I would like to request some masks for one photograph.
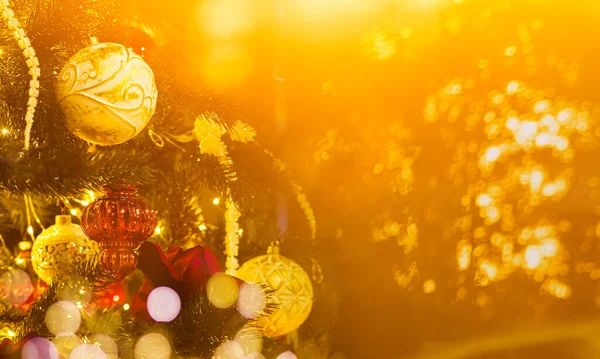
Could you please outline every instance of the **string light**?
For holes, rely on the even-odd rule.
[[[214,205],[219,205],[220,203],[220,199],[217,197],[215,197],[212,202]]]

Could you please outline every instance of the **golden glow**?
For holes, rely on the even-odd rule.
[[[197,14],[197,21],[204,31],[220,38],[230,38],[245,32],[251,29],[254,23],[256,14],[255,15],[256,8],[251,1],[245,0],[211,0],[202,2]]]
[[[130,305],[127,303],[126,302],[123,306],[123,309],[126,311],[130,309]]]
[[[160,226],[156,226],[158,227],[155,227],[154,234],[159,235],[161,234],[162,230]]]
[[[113,295],[113,300],[114,302],[118,302],[120,299],[121,298],[117,295],[115,295],[114,297]]]
[[[478,207],[487,207],[491,205],[493,201],[491,196],[488,194],[483,193],[485,194],[480,194],[477,198],[476,202]]]
[[[506,47],[505,53],[504,51],[505,56],[510,56],[508,57],[515,55],[516,51],[516,47],[515,46],[511,46],[507,48]]]
[[[366,36],[365,37],[364,42],[365,52],[372,55],[375,59],[381,60],[385,60],[393,56],[396,52],[396,43],[394,39],[389,35],[384,32],[375,32]]]
[[[76,216],[78,212],[77,211],[76,209],[71,209],[70,211],[71,215]]]
[[[2,132],[3,135],[5,135],[9,133],[9,130],[5,128],[3,128],[1,132]]]
[[[436,284],[434,280],[432,279],[428,279],[430,280],[425,281],[423,285],[423,289],[425,293],[429,294],[435,292],[436,288]]]
[[[207,230],[207,226],[204,224],[200,224],[198,228],[199,228],[200,231],[205,231]]]
[[[201,56],[193,56],[189,61],[199,68],[204,81],[217,91],[221,92],[230,89],[236,88],[244,84],[251,72],[254,66],[254,60],[246,45],[240,42],[234,42],[226,41],[212,44]]]
[[[34,230],[32,226],[28,226],[27,231],[28,234],[32,235],[34,234]]]
[[[220,199],[217,197],[215,197],[212,202],[214,205],[219,205],[220,203]]]
[[[538,267],[540,265],[542,256],[540,252],[540,250],[538,246],[528,246],[525,252],[525,261],[526,267],[530,269],[534,269]]]
[[[555,279],[551,279],[544,282],[544,283],[541,289],[543,293],[547,293],[557,298],[562,299],[566,299],[570,297],[572,293],[572,290],[570,286]]]
[[[473,249],[472,244],[464,240],[459,242],[457,250],[457,261],[459,270],[463,271],[469,268],[471,264],[471,254]]]

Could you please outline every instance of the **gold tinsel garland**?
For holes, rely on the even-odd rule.
[[[238,221],[241,215],[234,202],[229,197],[226,202],[226,210],[225,214],[226,226],[225,228],[226,232],[225,245],[227,258],[226,265],[226,273],[230,275],[235,276],[239,267],[239,263],[237,257],[239,253],[239,237],[240,239],[239,225]]]
[[[223,163],[231,163],[232,159],[229,157],[226,145],[222,140],[222,136],[228,132],[232,141],[247,143],[255,141],[256,131],[253,127],[241,121],[237,121],[228,131],[225,127],[218,123],[218,115],[211,113],[205,113],[198,117],[195,122],[195,134],[198,141],[201,153],[215,156]],[[237,257],[239,250],[239,242],[240,234],[238,221],[241,214],[232,199],[229,193],[226,202],[226,211],[225,215],[226,225],[225,251],[227,255],[226,266],[228,274],[234,275],[239,267],[239,263]],[[313,210],[304,193],[302,187],[290,180],[291,187],[300,205],[304,212],[311,229],[311,238],[315,239],[316,233],[316,221]],[[269,155],[281,173],[287,172],[287,168],[283,162],[275,157],[271,152],[265,150],[265,153]],[[235,176],[232,181],[236,180]]]
[[[39,61],[29,39],[26,34],[25,30],[21,26],[13,11],[10,8],[9,0],[0,0],[0,7],[2,18],[17,41],[18,45],[23,52],[29,71],[31,78],[29,92],[29,97],[27,105],[25,137],[24,142],[24,149],[28,150],[30,146],[30,136],[33,124],[39,90],[39,78],[41,73],[39,65]]]
[[[215,120],[217,114],[208,113],[200,116],[195,123],[195,132],[198,140],[201,153],[215,156],[223,163],[231,162],[225,143],[220,139],[227,130]],[[226,263],[226,273],[230,275],[235,275],[239,266],[237,258],[239,251],[239,226],[238,221],[241,214],[234,203],[229,193],[226,200],[225,225],[226,232],[225,245],[225,251],[227,256]]]

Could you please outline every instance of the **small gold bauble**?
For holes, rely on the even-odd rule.
[[[273,291],[273,300],[278,307],[270,315],[259,318],[259,325],[263,327],[267,335],[273,337],[281,336],[296,330],[308,317],[312,309],[313,295],[313,288],[310,278],[299,264],[279,254],[276,246],[269,254],[253,258],[242,265],[236,275],[245,282],[263,284]]]
[[[81,50],[68,60],[59,75],[56,90],[56,94],[61,107],[67,118],[67,125],[74,134],[89,142],[101,145],[113,145],[123,143],[141,132],[148,123],[155,111],[157,96],[157,90],[153,73],[148,64],[131,50],[122,45],[113,43],[97,43]]]
[[[93,258],[99,251],[98,243],[86,237],[80,226],[72,223],[70,215],[60,215],[56,217],[56,224],[49,227],[40,233],[34,242],[31,255],[32,264],[35,271],[40,278],[45,282],[49,284],[60,275],[72,269],[74,265],[82,263]]]

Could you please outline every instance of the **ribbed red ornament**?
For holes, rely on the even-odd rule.
[[[137,188],[132,186],[118,186],[112,185],[103,187],[106,194],[99,198],[84,209],[81,218],[81,226],[86,235],[99,243],[102,251],[99,260],[101,267],[109,272],[117,281],[121,281],[136,268],[138,258],[135,250],[141,243],[152,235],[157,225],[157,215],[144,200],[136,194]]]

